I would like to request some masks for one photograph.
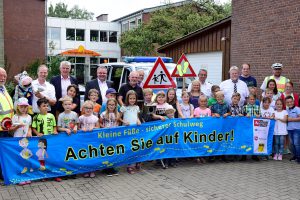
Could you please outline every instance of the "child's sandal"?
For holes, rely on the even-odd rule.
[[[131,167],[127,167],[127,172],[130,174],[134,174],[135,173],[133,168]]]

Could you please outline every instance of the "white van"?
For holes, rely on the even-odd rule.
[[[129,74],[133,71],[144,70],[145,74],[144,78],[144,82],[145,82],[147,78],[157,59],[157,57],[123,57],[123,62],[104,63],[99,65],[100,66],[105,66],[108,70],[108,75],[107,80],[113,81],[114,83],[114,88],[118,91],[122,84],[129,82],[128,78]],[[161,57],[165,64],[166,68],[167,68],[169,73],[171,74],[176,66],[177,65],[173,62],[172,58],[166,57]],[[182,84],[182,78],[173,78],[175,82],[177,85],[177,96],[179,91],[179,89],[181,94]],[[186,83],[187,87],[191,80],[187,79]]]

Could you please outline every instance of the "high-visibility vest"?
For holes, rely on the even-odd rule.
[[[6,90],[6,88],[4,92],[5,93],[0,92],[0,125],[4,118],[9,118],[11,119],[14,113],[14,109],[12,99]],[[1,125],[0,126],[0,131],[3,131],[3,129]]]
[[[287,77],[281,76],[280,77],[279,81],[277,78],[276,80],[273,74],[272,76],[268,76],[266,80],[266,84],[270,79],[274,79],[275,80],[278,92],[283,93],[285,89],[285,85],[288,81],[289,83],[289,79],[285,78]]]

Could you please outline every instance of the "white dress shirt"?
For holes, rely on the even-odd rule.
[[[201,92],[205,95],[207,96],[207,98],[211,97],[211,90],[212,84],[207,81],[205,81],[203,85],[200,81],[201,88]],[[191,92],[192,87],[192,83],[190,83],[188,87],[187,92]]]
[[[101,95],[102,99],[102,103],[106,103],[107,102],[106,93],[106,92],[108,88],[106,81],[101,82],[99,79],[97,79],[98,81],[99,86],[100,90],[100,94],[98,95]]]
[[[66,96],[67,94],[67,88],[70,84],[71,85],[70,77],[69,75],[67,79],[64,79],[61,75],[61,87],[62,91],[61,89],[62,93],[62,97]]]
[[[231,103],[231,99],[232,95],[234,92],[234,84],[232,80],[230,79],[221,82],[220,87],[220,91],[221,89],[224,93],[225,97],[225,101],[229,106]],[[246,98],[249,96],[249,90],[246,83],[240,80],[238,80],[236,84],[237,86],[237,91],[241,96],[240,103],[239,101],[239,106],[243,106]]]
[[[33,91],[35,92],[39,90],[44,90],[40,92],[40,93],[47,98],[51,99],[52,100],[56,100],[56,98],[55,89],[53,85],[46,81],[45,82],[44,84],[40,84],[38,80],[33,80],[32,83]],[[34,94],[33,96],[32,103],[33,111],[34,113],[38,113],[40,112],[38,107],[37,104],[37,100],[40,98],[37,98]],[[51,109],[50,106],[49,104],[48,111],[52,110]]]

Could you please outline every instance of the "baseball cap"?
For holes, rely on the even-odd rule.
[[[24,105],[29,106],[28,99],[27,99],[23,97],[21,98],[19,98],[17,102],[18,107],[19,106]]]
[[[113,88],[109,88],[108,90],[107,88],[106,95],[111,94],[117,94],[116,90]]]
[[[284,66],[280,63],[275,63],[273,64],[272,64],[271,68],[274,69],[280,69]]]

